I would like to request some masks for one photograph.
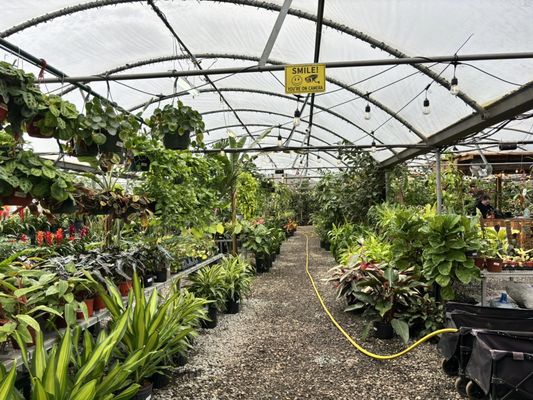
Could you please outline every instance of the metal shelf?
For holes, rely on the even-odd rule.
[[[191,274],[206,266],[216,262],[223,258],[223,254],[218,254],[214,256],[194,265],[191,267],[171,275],[167,281],[163,282],[157,282],[145,289],[145,295],[148,296],[157,288],[159,292],[162,289],[170,288],[174,282]],[[77,324],[84,329],[87,329],[99,323],[107,320],[110,316],[109,311],[106,309],[94,313],[91,317],[86,320],[82,319],[77,321]],[[10,351],[0,355],[0,360],[8,371],[12,366],[16,360],[17,368],[23,367],[21,354],[20,350],[13,349]],[[57,332],[46,332],[44,339],[44,345],[46,349],[50,349],[57,340]],[[33,352],[33,348],[28,348],[28,354],[31,359]],[[59,329],[60,334],[65,329]],[[126,296],[123,301],[126,301]]]

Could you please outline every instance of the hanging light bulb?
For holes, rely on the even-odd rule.
[[[296,109],[294,113],[293,125],[294,127],[298,127],[300,125],[301,121],[300,116],[301,118],[301,114],[300,110]]]
[[[317,160],[320,160],[321,158],[319,154],[317,154],[316,158],[317,156]]]
[[[279,134],[278,133],[277,142],[277,146],[280,147],[282,146],[283,142],[282,136]]]
[[[376,143],[374,139],[372,142],[371,148],[371,152],[374,153],[375,153],[377,149],[376,147]]]
[[[369,104],[367,103],[366,107],[365,105],[364,119],[366,120],[370,120],[371,118],[371,108]]]
[[[429,98],[428,100],[427,96],[423,102],[423,114],[428,115],[431,113]]]
[[[224,149],[221,149],[219,155],[224,157],[226,154]]]
[[[452,95],[457,96],[459,92],[458,80],[454,75],[451,81],[450,92]]]

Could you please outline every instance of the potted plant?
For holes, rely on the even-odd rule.
[[[9,122],[11,130],[17,140],[20,136],[22,123],[29,120],[35,116],[39,110],[39,106],[42,102],[42,94],[35,84],[35,78],[33,74],[28,74],[6,62],[0,62],[0,100],[2,113]]]
[[[210,302],[207,309],[209,321],[204,323],[204,327],[210,329],[216,327],[217,323],[217,311],[221,311],[224,307],[227,296],[227,289],[223,268],[218,264],[216,264],[202,269],[190,276],[191,283],[190,290],[195,296],[203,298]]]
[[[479,279],[479,269],[475,267],[474,261],[466,256],[467,252],[479,250],[481,245],[478,230],[479,222],[477,218],[470,218],[463,216],[451,214],[442,214],[438,215],[429,215],[426,219],[426,223],[422,226],[421,231],[427,238],[427,245],[424,249],[422,255],[423,264],[422,273],[425,279],[431,283],[435,283],[440,287],[442,299],[447,300],[453,299],[455,295],[452,286],[454,279],[466,284],[475,279]]]
[[[258,224],[256,225],[251,225],[245,232],[245,238],[243,242],[243,247],[254,253],[256,262],[255,265],[257,272],[266,272],[271,266],[271,258],[270,260],[271,244],[270,231],[264,224]]]
[[[486,267],[489,272],[501,272],[503,266],[502,255],[507,253],[509,247],[505,230],[497,230],[492,227],[488,227],[483,230],[482,249],[482,253],[486,258]]]
[[[54,138],[67,141],[77,134],[79,128],[78,121],[79,114],[74,104],[64,100],[60,96],[54,95],[44,96],[39,108],[39,112],[27,124],[26,129],[29,136],[39,138]]]
[[[238,313],[240,306],[241,299],[249,294],[250,290],[252,269],[251,265],[246,262],[241,256],[230,256],[225,258],[221,261],[220,265],[223,271],[223,275],[225,283],[227,297],[225,305],[225,311],[230,314]]]
[[[152,130],[152,134],[156,137],[162,139],[166,148],[174,150],[184,150],[188,148],[191,142],[190,135],[195,133],[195,144],[201,145],[203,141],[204,124],[201,115],[190,107],[185,105],[179,100],[177,105],[169,104],[165,105],[162,109],[157,108],[148,121],[148,123]]]

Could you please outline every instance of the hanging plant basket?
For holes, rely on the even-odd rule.
[[[117,132],[115,135],[106,134],[106,139],[105,143],[99,146],[100,152],[105,153],[124,154],[124,145]]]
[[[27,124],[26,129],[27,132],[30,137],[39,138],[48,138],[51,136],[45,136],[42,132],[40,128],[36,125],[43,117],[41,115],[37,115]]]
[[[164,135],[163,140],[164,145],[167,149],[176,150],[187,150],[191,142],[190,137],[190,131],[186,131],[183,135],[176,134],[168,134],[168,133]]]
[[[4,101],[2,97],[0,97],[0,123],[2,123],[7,119],[8,113],[8,107],[6,103]]]
[[[150,160],[147,156],[141,155],[137,155],[139,156],[134,156],[132,162],[130,166],[130,170],[136,172],[149,171],[150,165]]]
[[[28,194],[22,192],[14,191],[12,195],[8,196],[0,197],[0,203],[3,205],[8,205],[24,207],[29,205],[33,201],[32,197]]]
[[[76,212],[77,208],[76,203],[70,198],[62,202],[49,205],[44,204],[46,209],[47,207],[49,211],[54,214],[72,214]]]
[[[89,145],[84,142],[80,140],[75,142],[74,147],[75,156],[80,157],[94,157],[98,155],[98,146],[95,144],[91,144]]]

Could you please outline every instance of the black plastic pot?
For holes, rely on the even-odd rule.
[[[155,281],[158,282],[163,282],[167,281],[168,277],[168,270],[166,269],[158,271],[155,272]]]
[[[324,247],[324,248],[326,251],[330,251],[330,242],[327,242],[326,240]]]
[[[167,375],[158,372],[153,375],[150,379],[151,383],[152,382],[154,390],[155,389],[161,389],[169,385],[170,381],[170,377]]]
[[[320,240],[320,248],[324,249],[325,247],[325,242],[324,240]]]
[[[390,323],[386,323],[382,321],[374,321],[374,334],[376,338],[383,339],[392,339],[394,335],[394,331],[391,324]]]
[[[229,299],[226,303],[225,312],[228,314],[235,314],[239,312],[240,308],[240,302],[239,300]]]
[[[74,151],[76,156],[79,157],[93,157],[98,155],[98,145],[94,144],[89,145],[82,141],[76,141],[74,145]]]
[[[76,212],[77,208],[75,202],[71,199],[70,198],[58,204],[51,207],[50,212],[54,213],[55,214],[71,214]]]
[[[174,361],[176,365],[176,366],[181,367],[185,366],[188,362],[188,358],[187,353],[183,353],[180,352],[174,357]]]
[[[191,141],[190,138],[190,132],[186,131],[183,135],[175,134],[165,134],[163,138],[163,142],[164,146],[168,149],[175,150],[186,150],[189,146]]]
[[[212,329],[216,327],[218,322],[217,315],[217,311],[216,307],[212,306],[209,306],[207,315],[209,319],[210,320],[203,320],[202,323],[202,327],[206,329]]]
[[[118,133],[113,136],[108,134],[106,134],[106,142],[98,147],[102,153],[110,153],[119,154],[119,155],[124,153],[124,145],[119,136]]]
[[[153,391],[153,385],[150,381],[145,381],[145,384],[138,391],[134,397],[131,398],[134,400],[146,400],[150,399]]]
[[[151,287],[153,285],[154,281],[154,276],[150,274],[143,277],[144,288],[145,287]]]
[[[267,260],[265,255],[257,255],[255,256],[255,260],[256,272],[259,273],[266,272],[268,269],[268,265]]]
[[[149,171],[150,164],[150,160],[147,156],[141,155],[137,155],[139,156],[134,156],[132,162],[130,166],[130,170],[138,172],[143,171]]]

